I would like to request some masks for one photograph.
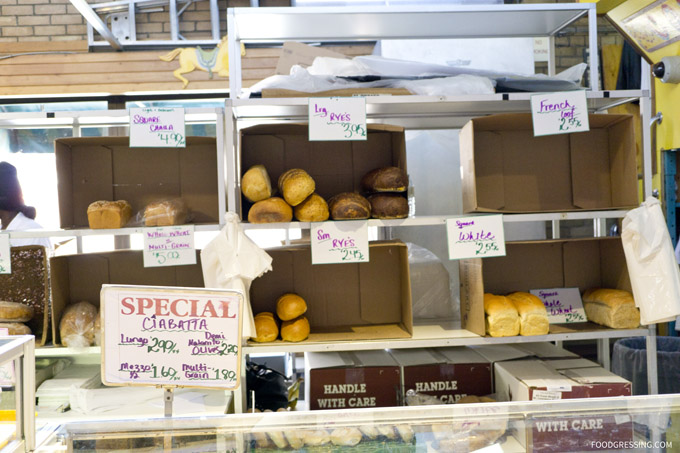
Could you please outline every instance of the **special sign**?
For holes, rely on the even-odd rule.
[[[238,291],[194,288],[163,288],[157,287],[104,285],[101,292],[102,333],[102,381],[108,385],[151,385],[167,387],[192,387],[236,389],[240,382],[240,353],[242,296]]]

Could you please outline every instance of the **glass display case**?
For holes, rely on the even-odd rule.
[[[549,452],[615,451],[622,452],[659,451],[676,451],[680,444],[680,396],[672,395],[501,403],[480,403],[371,409],[252,413],[198,418],[174,418],[147,420],[125,420],[117,422],[90,422],[63,424],[37,451],[101,452],[105,451],[246,452],[300,451],[309,452],[466,452],[480,450],[487,452]]]

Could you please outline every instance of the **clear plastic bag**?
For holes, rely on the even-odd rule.
[[[61,318],[59,327],[61,338],[61,343],[65,346],[75,348],[82,348],[91,346],[94,341],[94,326],[97,313],[97,307],[86,301],[83,301],[70,305],[66,308]]]

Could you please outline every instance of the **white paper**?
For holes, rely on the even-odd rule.
[[[311,242],[312,264],[325,264],[346,263],[369,262],[368,223],[365,219],[356,221],[320,222],[311,224]]]
[[[346,141],[367,140],[366,117],[366,102],[364,97],[332,97],[330,98],[309,98],[308,108],[309,112],[309,141]]]
[[[584,310],[580,293],[579,288],[552,288],[550,289],[533,289],[529,291],[543,301],[546,308],[550,324],[587,322],[587,318]]]
[[[552,93],[539,94],[531,96],[531,105],[534,133],[535,136],[551,135],[585,131],[589,131],[588,112],[585,91],[579,90],[577,91],[568,91]]]
[[[503,220],[503,215],[485,215],[479,216],[451,218],[446,220],[449,260],[473,258],[482,258],[498,256],[505,256],[506,252],[505,247]]]
[[[144,267],[158,267],[196,264],[196,255],[194,241],[194,225],[182,225],[180,226],[156,227],[144,228],[143,236],[144,242],[143,255],[144,263]]]
[[[184,108],[152,107],[147,108],[129,108],[130,124],[130,147],[168,147],[172,148],[185,147],[186,143],[185,123]]]
[[[9,238],[9,234],[5,233],[0,233],[0,274],[11,274],[11,259]]]

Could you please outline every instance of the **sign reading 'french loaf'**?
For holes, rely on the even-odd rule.
[[[108,385],[151,385],[167,387],[197,387],[234,389],[239,386],[242,295],[235,291],[188,288],[161,288],[157,287],[104,285],[101,292],[102,334],[102,381]]]

